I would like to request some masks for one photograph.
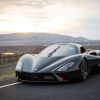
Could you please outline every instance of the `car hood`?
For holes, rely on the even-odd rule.
[[[56,66],[54,67],[56,67],[58,63],[61,59],[63,59],[63,57],[39,57],[41,58],[37,58],[34,62],[33,60],[33,66],[32,66],[34,71],[39,71],[39,72],[43,70],[44,69],[50,70],[49,69],[51,65],[53,70],[54,63],[56,63]],[[58,62],[57,62],[57,61],[58,61]]]
[[[69,62],[67,63],[71,62],[75,62],[78,61],[76,62],[80,61],[80,57],[78,57],[75,55],[67,57],[36,57],[34,60],[31,56],[31,59],[27,58],[29,59],[25,59],[25,56],[22,62],[23,63],[22,70],[22,71],[27,72],[41,72],[39,73],[46,72],[46,73],[50,72],[58,67],[63,64]]]

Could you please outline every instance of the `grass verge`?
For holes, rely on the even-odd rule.
[[[0,65],[0,81],[5,80],[6,80],[10,79],[15,78],[15,67],[16,63],[14,62],[12,63],[8,63]]]
[[[0,68],[9,66],[17,63],[15,62],[12,63],[0,64]]]
[[[14,70],[10,70],[12,71],[1,73],[0,76],[0,81],[5,80],[6,80],[10,79],[15,78],[15,71]]]

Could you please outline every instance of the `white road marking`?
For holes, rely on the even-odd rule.
[[[15,82],[17,83],[13,83],[6,85],[0,86],[0,89],[3,88],[15,85],[19,84],[21,82]]]

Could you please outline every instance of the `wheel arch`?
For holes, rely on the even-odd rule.
[[[83,58],[85,60],[87,64],[89,76],[91,72],[91,69],[90,69],[87,57],[83,55],[83,57],[81,61],[82,63]],[[80,64],[81,64],[81,63],[80,62]],[[79,67],[80,67],[80,66],[79,65]]]

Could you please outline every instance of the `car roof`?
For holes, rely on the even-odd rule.
[[[54,45],[69,45],[67,44],[79,47],[84,47],[82,45],[73,43],[59,43]]]
[[[74,45],[78,47],[84,47],[82,45],[73,43],[67,43],[73,45]]]

